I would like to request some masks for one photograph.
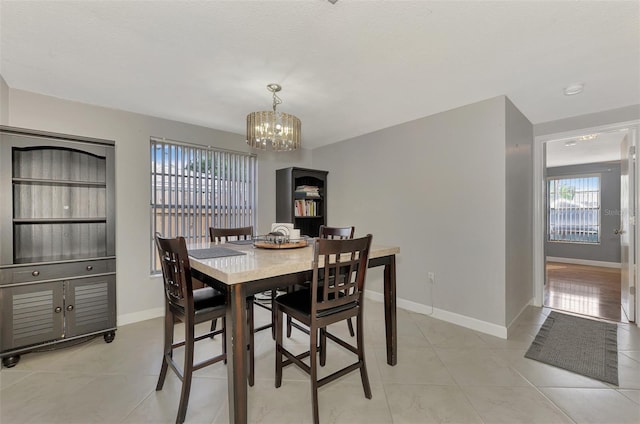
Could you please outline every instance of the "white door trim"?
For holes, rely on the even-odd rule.
[[[586,134],[635,128],[633,132],[637,138],[640,131],[640,120],[629,121],[550,134],[541,135],[534,138],[533,153],[533,204],[534,208],[533,215],[533,266],[534,296],[533,305],[542,307],[543,301],[545,270],[544,245],[544,219],[545,215],[543,194],[545,182],[542,177],[543,173],[543,143],[548,141],[574,137]],[[639,310],[640,312],[640,296],[636,294],[636,323],[640,328]],[[640,246],[640,225],[636,225],[636,232],[635,236],[636,246]],[[636,194],[640,185],[640,172],[636,174]],[[640,247],[636,251],[636,264],[640,264]],[[637,203],[635,209],[639,210]],[[640,196],[635,196],[637,201]]]

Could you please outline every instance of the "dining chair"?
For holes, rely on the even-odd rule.
[[[164,238],[156,232],[155,241],[161,263],[165,295],[164,343],[162,364],[155,391],[162,390],[169,367],[175,372],[182,384],[176,423],[183,423],[186,415],[193,372],[207,366],[226,360],[225,316],[226,312],[226,295],[210,287],[194,290],[189,259],[184,237]],[[222,334],[222,353],[194,364],[195,343],[209,338],[215,334]],[[222,329],[195,336],[195,325],[222,318]],[[248,347],[250,351],[248,379],[249,385],[253,385],[254,377],[253,350],[253,332],[249,331]],[[174,326],[180,320],[184,325],[185,336],[184,340],[176,342],[174,338]],[[174,350],[184,346],[184,362],[181,368],[174,358]],[[248,321],[253,323],[252,308],[249,308]]]
[[[209,227],[210,241],[213,242],[226,242],[238,240],[250,240],[253,236],[253,226],[248,226],[244,227],[228,228]],[[272,317],[270,323],[259,327],[254,327],[254,333],[262,330],[272,328],[272,338],[275,338],[275,329],[273,328],[274,316],[273,309],[271,305],[272,299],[276,296],[277,290],[272,290],[269,297],[270,304],[266,305],[252,297],[250,300],[256,305],[271,312]],[[216,327],[216,321],[212,321],[212,332]]]
[[[352,239],[316,239],[314,243],[313,275],[310,288],[296,291],[279,296],[275,299],[274,306],[276,313],[276,361],[275,388],[282,386],[282,368],[293,363],[310,375],[311,385],[313,417],[314,423],[319,424],[318,397],[318,388],[359,368],[365,397],[370,400],[372,396],[365,361],[363,327],[364,286],[372,235],[370,234],[364,237]],[[326,342],[317,343],[319,333],[357,355],[357,361],[319,380],[317,370],[318,352],[321,360],[326,359]],[[295,354],[283,347],[283,319],[284,313],[309,327],[309,350],[301,354]],[[327,326],[349,318],[356,318],[356,347],[327,331]],[[309,356],[309,366],[301,360]]]
[[[319,238],[336,239],[353,239],[355,231],[355,226],[339,227],[332,227],[321,225],[319,228]],[[295,324],[289,315],[287,318],[287,337],[291,337],[292,327],[295,327],[307,333],[307,329]],[[348,318],[347,323],[349,332],[352,338],[355,335],[352,320]]]

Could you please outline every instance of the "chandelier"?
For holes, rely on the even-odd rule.
[[[247,115],[247,144],[254,148],[265,150],[270,149],[276,151],[290,151],[298,149],[301,145],[301,123],[300,119],[293,115],[277,111],[275,107],[283,102],[276,94],[283,88],[277,84],[270,84],[266,87],[273,95],[273,111],[265,111],[253,112]]]

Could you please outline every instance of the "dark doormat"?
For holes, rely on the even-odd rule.
[[[615,324],[578,317],[551,311],[525,355],[525,357],[574,372],[579,374],[613,384],[618,385],[617,328]]]

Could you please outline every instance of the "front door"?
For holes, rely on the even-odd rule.
[[[629,135],[626,135],[621,144],[621,202],[620,225],[619,231],[621,248],[621,297],[622,309],[629,321],[634,322],[635,318],[635,202],[635,147],[631,141]]]

